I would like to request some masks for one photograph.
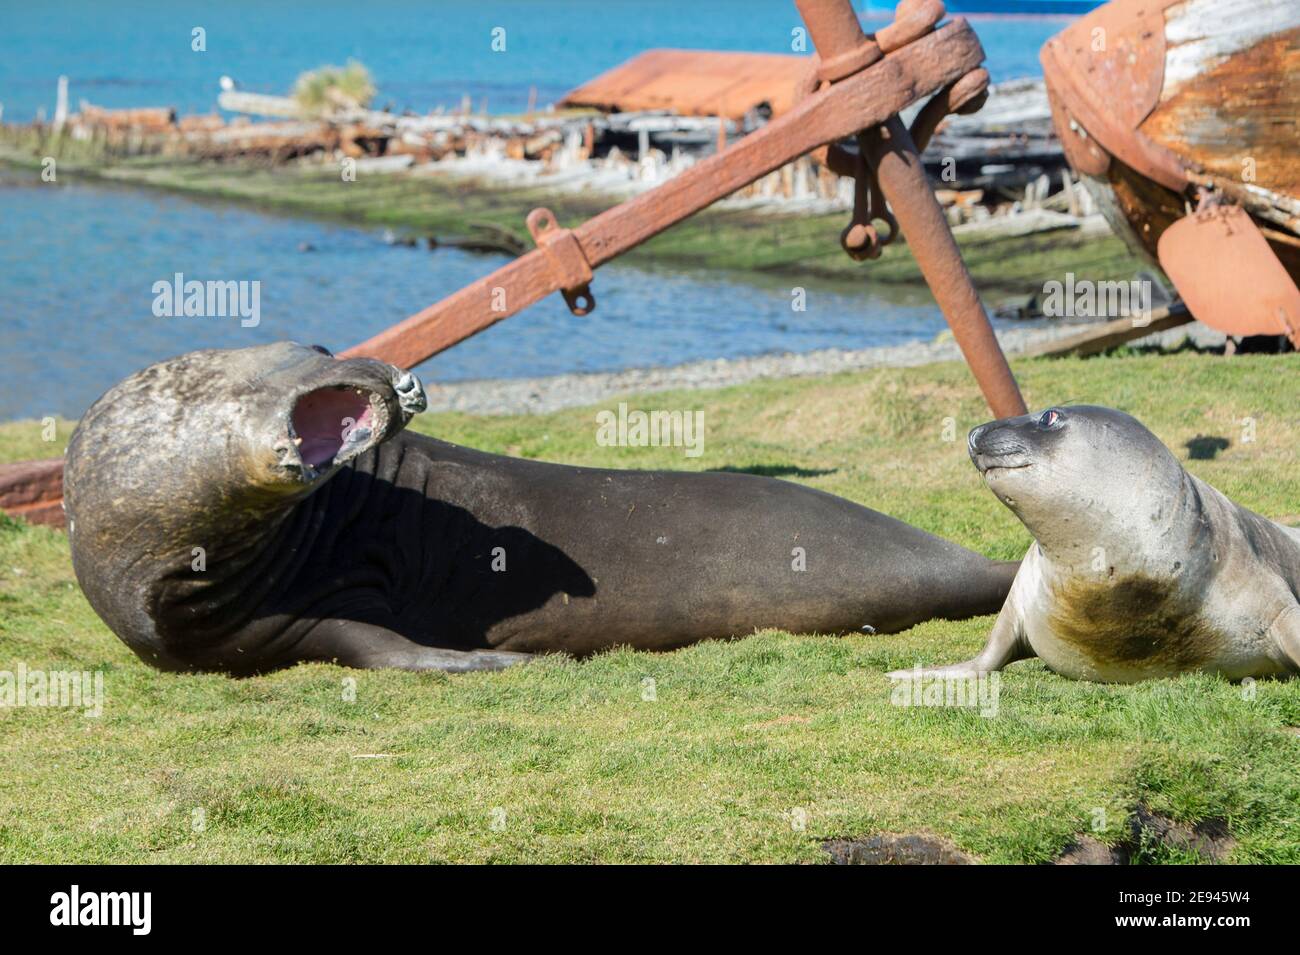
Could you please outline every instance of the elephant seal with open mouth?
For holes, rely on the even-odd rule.
[[[64,494],[75,572],[92,606],[118,636],[146,661],[163,669],[254,673],[313,659],[355,666],[459,671],[502,667],[542,651],[584,655],[619,645],[659,651],[770,627],[802,632],[897,631],[931,617],[957,618],[996,611],[1008,592],[1016,564],[996,562],[844,499],[788,482],[742,474],[603,470],[504,458],[402,431],[426,403],[414,375],[371,359],[337,360],[323,349],[283,343],[238,350],[194,352],[150,367],[115,386],[91,407],[70,439]]]
[[[1059,674],[1078,679],[1124,683],[1194,671],[1218,673],[1233,679],[1300,672],[1300,533],[1250,512],[1191,474],[1151,432],[1129,415],[1103,407],[1071,406],[985,424],[969,433],[969,454],[988,486],[1035,537],[983,651],[971,661],[920,672],[939,675],[973,675],[1001,669],[1012,661],[1036,655]],[[904,679],[914,673],[900,670],[890,676]]]

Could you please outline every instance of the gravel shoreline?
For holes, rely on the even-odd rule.
[[[962,358],[951,335],[945,334],[934,340],[860,349],[826,349],[802,353],[781,353],[731,359],[706,360],[665,367],[632,368],[611,372],[565,374],[531,378],[485,379],[443,383],[426,381],[430,412],[453,411],[487,415],[540,414],[598,403],[612,397],[684,389],[715,389],[762,379],[829,375],[845,371],[879,367],[907,367]],[[1081,328],[1077,325],[1004,329],[996,332],[1004,350],[1011,356],[1035,344],[1076,334]],[[1224,335],[1196,322],[1145,337],[1131,344],[1174,346],[1188,338],[1203,348],[1223,344]]]

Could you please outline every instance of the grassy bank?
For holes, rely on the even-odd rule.
[[[1261,681],[1252,693],[1222,680],[1197,675],[1134,686],[1101,686],[1065,681],[1034,660],[1015,664],[1003,675],[997,715],[987,719],[970,709],[893,707],[886,670],[967,658],[980,647],[993,618],[924,624],[900,635],[836,639],[771,632],[660,655],[618,651],[580,663],[551,658],[501,673],[450,677],[309,666],[250,680],[158,674],[141,664],[96,620],[74,583],[62,534],[8,522],[0,524],[0,668],[104,669],[107,701],[101,718],[41,708],[0,709],[0,861],[823,861],[822,840],[882,832],[934,834],[985,862],[1043,862],[1086,832],[1111,845],[1129,840],[1129,820],[1138,805],[1183,823],[1222,819],[1235,841],[1228,858],[1241,862],[1300,862],[1300,682]],[[420,416],[415,427],[461,443],[527,457],[614,467],[731,468],[773,474],[850,497],[994,556],[1018,557],[1029,541],[1021,525],[980,485],[959,437],[987,416],[963,366],[938,365],[655,396],[632,406],[704,409],[705,454],[685,459],[679,450],[600,448],[591,408],[535,417]],[[1300,524],[1300,475],[1295,392],[1277,387],[1300,372],[1300,359],[1178,355],[1017,364],[1031,406],[1071,399],[1116,405],[1142,417],[1200,476],[1265,515]],[[0,459],[48,456],[62,447],[41,442],[38,423],[0,425]],[[1195,862],[1193,850],[1140,841],[1133,849],[1139,861]],[[1188,442],[1212,436],[1228,442],[1213,458],[1188,460]],[[642,700],[646,678],[654,679],[656,700]],[[955,421],[957,441],[944,441],[947,418]]]
[[[552,193],[399,173],[360,173],[354,182],[344,182],[338,172],[309,168],[260,168],[156,158],[105,161],[95,156],[91,146],[70,141],[41,143],[11,128],[3,134],[0,161],[36,168],[45,149],[57,158],[61,182],[90,176],[302,215],[312,215],[448,238],[471,233],[476,222],[502,226],[527,239],[524,216],[537,205],[553,208],[562,224],[573,226],[617,202],[609,197],[580,192]],[[853,263],[838,246],[848,215],[773,215],[744,210],[712,209],[689,218],[621,259],[690,268],[873,283],[885,296],[905,298],[924,293],[922,276],[903,241],[887,247],[879,261]],[[1142,266],[1115,237],[1084,238],[1065,231],[1034,236],[961,242],[963,254],[978,286],[991,303],[1041,290],[1044,282],[1072,272],[1079,278],[1098,280],[1128,279]]]

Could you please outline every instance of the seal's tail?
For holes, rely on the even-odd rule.
[[[953,620],[998,613],[1004,604],[1020,567],[1021,561],[1001,561],[979,558],[977,567],[964,566],[961,574],[953,574],[954,587],[941,596],[943,601],[933,616]]]

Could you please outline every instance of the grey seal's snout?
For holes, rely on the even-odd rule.
[[[1022,455],[1027,449],[1025,443],[1017,438],[1013,425],[1014,418],[987,423],[972,429],[968,437],[968,454],[978,470],[983,472],[995,462],[1016,455]]]
[[[968,437],[968,453],[975,467],[983,474],[992,468],[1017,469],[1027,466],[1032,460],[1036,438],[1034,433],[1037,418],[1027,415],[987,423],[972,429]]]
[[[986,424],[975,427],[969,432],[968,439],[968,453],[973,463],[978,466],[977,458],[980,439],[991,425]]]

